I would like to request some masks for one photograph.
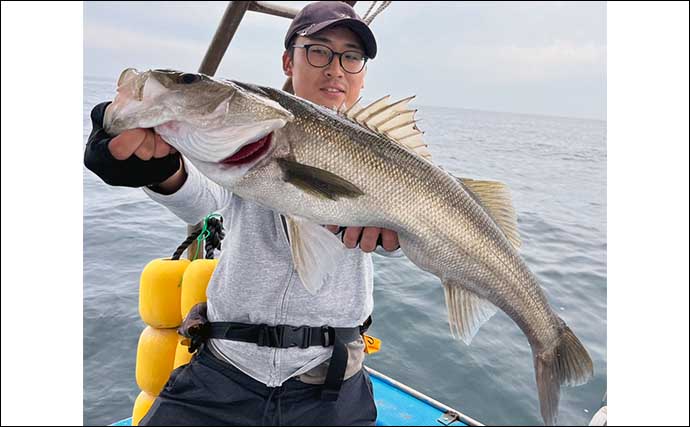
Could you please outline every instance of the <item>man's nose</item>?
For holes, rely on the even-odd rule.
[[[338,55],[334,55],[332,60],[330,64],[325,68],[325,72],[327,76],[331,78],[334,77],[344,77],[344,71],[340,64],[340,58]]]

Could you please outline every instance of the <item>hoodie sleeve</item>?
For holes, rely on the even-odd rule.
[[[167,208],[182,220],[189,224],[195,224],[202,220],[208,214],[225,208],[231,203],[232,193],[204,176],[183,156],[184,165],[187,172],[187,179],[180,189],[174,193],[167,195],[158,193],[144,186],[144,191],[149,197]]]

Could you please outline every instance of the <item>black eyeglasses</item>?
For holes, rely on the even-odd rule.
[[[362,71],[368,58],[363,54],[357,51],[347,51],[340,53],[334,51],[327,46],[318,44],[307,44],[303,45],[293,45],[294,48],[302,48],[306,49],[307,59],[308,63],[313,66],[319,68],[323,68],[330,65],[335,55],[338,55],[340,64],[344,71],[350,74],[357,74]]]

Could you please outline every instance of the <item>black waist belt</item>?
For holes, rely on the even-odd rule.
[[[371,315],[361,326],[348,328],[336,328],[328,326],[317,327],[281,325],[271,326],[264,324],[250,324],[234,322],[209,322],[204,324],[192,331],[192,342],[189,350],[194,352],[204,340],[211,338],[238,341],[253,343],[263,347],[286,348],[296,347],[305,348],[312,346],[334,347],[321,396],[323,400],[333,401],[337,399],[344,377],[347,365],[348,355],[346,344],[355,341],[368,329],[372,322]]]

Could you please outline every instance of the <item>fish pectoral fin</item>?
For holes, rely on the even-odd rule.
[[[322,226],[301,218],[286,216],[293,263],[304,286],[312,294],[316,294],[324,283],[328,282],[347,249],[337,237],[327,229]]]
[[[475,293],[464,288],[457,282],[453,281],[447,281],[443,283],[451,333],[454,338],[459,338],[469,345],[479,328],[497,311],[497,307],[487,300],[479,296]]]
[[[516,250],[520,248],[521,244],[521,240],[517,226],[517,216],[514,208],[512,202],[508,187],[503,183],[495,181],[486,181],[455,177],[468,192],[485,210],[498,226]]]
[[[292,184],[304,191],[319,197],[327,198],[332,200],[336,200],[340,197],[352,198],[364,194],[358,187],[347,180],[337,175],[325,170],[302,164],[286,158],[278,158],[277,162],[283,173],[283,180]]]

